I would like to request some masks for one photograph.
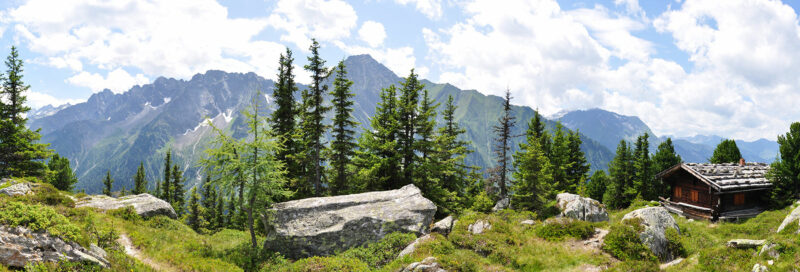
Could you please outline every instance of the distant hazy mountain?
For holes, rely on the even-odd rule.
[[[627,116],[600,109],[591,109],[589,110],[579,110],[560,113],[554,116],[566,126],[571,129],[577,129],[582,133],[591,138],[596,140],[610,150],[615,150],[620,140],[634,142],[638,136],[646,132],[650,134],[651,152],[655,152],[657,145],[668,138],[655,135],[647,125],[636,116]],[[714,135],[699,135],[691,137],[679,138],[672,137],[677,152],[686,162],[707,162],[716,146],[725,138]],[[772,162],[776,157],[778,146],[776,142],[764,139],[751,142],[736,140],[738,146],[743,156],[747,161]]]
[[[210,117],[216,126],[224,128],[240,137],[244,135],[245,128],[240,115],[259,89],[264,95],[258,97],[271,109],[273,81],[262,78],[253,73],[228,73],[220,71],[209,71],[186,80],[158,78],[153,83],[134,87],[122,94],[115,94],[107,90],[93,95],[84,103],[56,108],[43,108],[31,115],[30,128],[42,128],[43,140],[60,154],[69,158],[79,179],[76,187],[94,193],[101,191],[101,179],[109,170],[115,180],[114,189],[133,188],[132,176],[140,162],[144,163],[151,186],[162,177],[164,153],[172,148],[176,163],[181,164],[190,186],[202,179],[203,171],[196,166],[211,136],[210,127],[203,122]],[[501,114],[502,98],[495,96],[486,96],[474,90],[463,91],[449,84],[438,84],[423,80],[431,96],[442,104],[450,94],[459,106],[455,119],[467,130],[466,139],[472,141],[475,153],[468,158],[469,162],[480,167],[493,166],[492,140],[494,136],[491,129]],[[374,113],[381,89],[403,80],[368,55],[351,56],[345,60],[349,78],[354,81],[352,89],[355,94],[354,117],[364,126],[369,126],[369,119]],[[613,155],[608,148],[582,134],[584,142],[582,147],[594,169],[605,169]],[[534,113],[531,108],[514,106],[512,111],[518,123],[511,134],[522,135]],[[514,149],[523,137],[513,139]],[[551,129],[555,124],[548,120],[547,124]]]

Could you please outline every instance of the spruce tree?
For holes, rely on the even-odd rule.
[[[503,104],[503,112],[496,125],[493,126],[493,130],[496,134],[494,150],[497,159],[498,169],[494,174],[497,175],[496,181],[500,191],[500,198],[502,199],[508,197],[508,191],[506,186],[508,182],[507,174],[512,166],[509,154],[511,150],[511,130],[515,124],[515,117],[511,114],[510,98],[511,100],[510,90],[507,90]]]
[[[441,187],[445,190],[455,195],[457,201],[450,201],[446,208],[457,213],[459,208],[468,208],[470,202],[468,189],[476,184],[480,178],[476,177],[477,173],[477,167],[469,166],[466,163],[466,156],[472,152],[469,142],[462,140],[463,136],[466,132],[455,120],[456,107],[452,96],[448,96],[448,99],[441,114],[442,116],[443,124],[439,129],[434,144],[436,148],[435,153],[435,160],[439,164],[440,168],[437,179]],[[471,188],[476,191],[480,188]]]
[[[168,202],[172,202],[172,190],[173,190],[171,185],[172,181],[172,170],[171,149],[168,149],[165,157],[164,168],[164,178],[162,184],[161,193],[158,197]]]
[[[103,193],[104,195],[111,196],[112,188],[114,181],[111,177],[110,175],[110,171],[107,171],[107,174],[103,182],[104,186]]]
[[[205,221],[207,229],[214,229],[218,227],[214,225],[216,214],[215,216],[216,209],[215,211],[216,206],[217,198],[216,200],[217,195],[216,190],[211,181],[208,175],[202,187],[202,205],[204,212],[202,216]]]
[[[161,188],[161,182],[157,180],[156,183],[156,187],[154,192],[153,193],[154,196],[158,198],[162,195]]]
[[[69,160],[65,157],[61,157],[56,153],[50,160],[48,164],[48,168],[53,171],[53,175],[50,183],[57,189],[64,191],[71,192],[74,186],[78,181],[70,166]]]
[[[187,220],[187,225],[197,232],[200,232],[202,226],[204,225],[202,221],[203,221],[202,214],[204,210],[200,203],[199,197],[197,191],[197,187],[193,187],[191,191],[189,202],[189,212]]]
[[[673,144],[671,139],[667,138],[664,142],[660,143],[655,154],[653,155],[652,160],[654,171],[654,173],[659,173],[669,168],[682,162],[681,156],[675,152]],[[670,190],[667,186],[662,180],[658,179],[655,182],[658,187],[659,196],[668,196]]]
[[[516,209],[521,209],[535,211],[542,211],[548,200],[552,198],[551,184],[553,184],[553,168],[540,144],[535,132],[535,121],[533,118],[526,133],[526,142],[520,143],[518,151],[513,154],[515,171],[513,174],[512,188],[513,194],[511,197],[512,203]]]
[[[628,206],[635,197],[637,193],[633,186],[634,172],[634,157],[633,152],[626,141],[621,140],[616,151],[616,155],[609,164],[609,181],[606,185],[606,190],[603,196],[603,203],[614,209],[624,208]]]
[[[657,200],[657,198],[660,194],[660,186],[655,182],[654,177],[655,173],[649,151],[649,135],[646,133],[638,137],[635,145],[634,156],[634,188],[644,200]]]
[[[595,200],[602,201],[603,199],[603,195],[606,190],[606,184],[609,182],[605,172],[603,170],[599,170],[594,172],[592,176],[591,176],[587,185],[586,191],[586,195],[590,198]]]
[[[49,144],[36,143],[42,138],[38,130],[32,131],[26,127],[27,119],[26,115],[30,108],[25,105],[26,99],[25,92],[31,87],[23,82],[23,61],[19,57],[16,47],[12,46],[11,51],[5,62],[7,70],[5,75],[0,74],[2,85],[0,101],[0,131],[0,176],[4,177],[13,176],[22,177],[26,176],[45,177],[47,168],[44,162],[52,155],[52,151],[47,148]]]
[[[377,104],[374,116],[370,120],[372,130],[366,129],[361,135],[353,162],[359,170],[360,191],[368,191],[394,189],[401,179],[400,170],[400,155],[398,149],[399,126],[397,120],[397,111],[396,88],[393,84],[382,90],[380,95],[381,101]]]
[[[779,135],[777,139],[779,150],[778,159],[772,163],[767,176],[775,187],[770,192],[770,204],[775,208],[782,208],[794,202],[800,192],[800,122],[795,122],[790,125],[789,131],[784,135]]]
[[[742,156],[737,146],[735,141],[730,139],[725,139],[719,144],[717,146],[714,151],[710,160],[711,163],[738,163]]]
[[[297,88],[294,78],[294,72],[292,51],[287,47],[285,54],[280,54],[278,78],[275,84],[273,95],[276,108],[272,113],[269,119],[272,128],[276,138],[283,144],[284,149],[278,152],[276,156],[278,160],[283,161],[287,168],[287,179],[290,180],[290,184],[296,184],[302,173],[296,155],[301,150],[298,146],[299,143],[295,140],[297,116],[299,111],[295,96]]]
[[[418,80],[413,68],[409,75],[402,84],[397,111],[397,119],[400,130],[398,137],[399,153],[401,157],[403,179],[401,184],[395,184],[391,187],[398,188],[413,181],[416,154],[414,141],[416,137],[417,120],[419,112],[418,108],[420,92],[425,87]]]
[[[236,225],[235,219],[234,217],[237,212],[236,206],[235,195],[231,194],[227,203],[228,204],[226,210],[227,210],[227,214],[225,216],[225,227],[231,229],[241,229],[237,223]]]
[[[567,157],[568,155],[568,166],[566,170],[566,179],[570,186],[584,186],[590,170],[590,164],[588,163],[584,153],[581,148],[582,142],[580,134],[577,130],[569,132],[569,139]]]
[[[575,184],[568,180],[567,172],[570,167],[569,162],[569,134],[565,130],[562,124],[558,122],[553,133],[553,138],[550,155],[547,156],[552,166],[552,174],[554,189],[559,192],[570,192],[574,193],[576,189]]]
[[[183,172],[179,169],[177,164],[174,164],[171,172],[172,178],[171,186],[172,191],[170,194],[172,198],[169,202],[170,202],[178,215],[183,214],[184,210],[184,206],[185,198],[184,199],[185,191],[183,185],[184,181]]]
[[[323,123],[325,114],[331,109],[324,105],[323,97],[329,87],[322,82],[329,76],[328,69],[324,67],[325,62],[319,55],[319,43],[314,39],[312,39],[312,44],[309,49],[311,52],[311,56],[307,57],[309,64],[305,65],[304,69],[311,73],[311,83],[304,102],[305,108],[302,124],[302,133],[304,136],[308,154],[306,159],[310,162],[308,171],[311,171],[308,175],[310,182],[313,186],[315,196],[322,196],[323,185],[322,184],[323,176],[322,167],[324,163],[323,154],[325,147],[322,141],[328,127]]]
[[[529,126],[533,125],[532,129],[535,136],[539,140],[541,148],[545,152],[546,156],[551,157],[551,149],[553,144],[552,138],[550,134],[547,130],[543,119],[537,109],[534,113],[533,121],[530,122]]]
[[[225,216],[224,214],[225,200],[221,190],[220,190],[216,198],[217,200],[214,215],[214,223],[215,229],[220,229],[225,228]]]
[[[143,168],[143,163],[140,162],[140,164],[134,177],[134,182],[135,188],[134,186],[133,194],[141,194],[146,192],[146,188],[148,181],[146,180],[145,171],[144,166]]]
[[[415,124],[415,131],[417,138],[414,143],[415,154],[420,154],[416,160],[416,169],[413,181],[418,187],[428,189],[430,194],[435,190],[441,190],[438,181],[439,174],[443,169],[438,158],[434,157],[436,150],[435,142],[436,136],[436,109],[439,105],[430,98],[427,90],[423,90],[422,100],[420,102],[418,113]],[[443,193],[439,192],[440,196]]]
[[[333,195],[337,195],[351,191],[352,185],[347,183],[352,175],[351,171],[351,161],[356,145],[354,135],[355,134],[354,127],[358,125],[354,120],[352,114],[354,101],[352,100],[355,95],[349,90],[353,83],[346,78],[347,74],[344,63],[341,60],[335,69],[335,77],[331,94],[334,113],[332,132],[331,153],[330,162],[332,167],[330,188]]]

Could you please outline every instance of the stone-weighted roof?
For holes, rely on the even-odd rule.
[[[747,163],[741,166],[737,163],[724,163],[720,164],[702,163],[684,163],[677,167],[670,168],[657,176],[662,176],[679,168],[684,169],[713,187],[720,191],[733,191],[755,189],[768,188],[772,186],[771,182],[765,177],[770,168],[768,164],[764,163]]]

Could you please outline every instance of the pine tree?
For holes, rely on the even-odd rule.
[[[280,54],[278,78],[276,82],[273,94],[274,98],[274,102],[277,107],[272,113],[269,120],[276,138],[283,144],[284,149],[278,152],[276,157],[286,165],[287,169],[287,179],[290,180],[290,184],[296,184],[300,180],[301,171],[298,159],[295,155],[301,150],[298,146],[299,143],[295,141],[296,125],[299,110],[295,98],[297,87],[294,79],[293,62],[292,52],[287,46],[285,54]],[[291,188],[296,190],[299,188]]]
[[[140,162],[140,164],[134,177],[134,183],[135,187],[133,191],[133,194],[141,194],[146,192],[146,188],[148,181],[146,180],[145,171],[144,166],[143,168],[143,163]]]
[[[800,122],[795,122],[790,125],[789,131],[784,135],[779,135],[777,139],[779,150],[778,159],[772,163],[767,176],[774,186],[770,193],[770,205],[776,208],[782,208],[792,203],[797,197],[800,192]]]
[[[309,183],[314,185],[314,196],[321,196],[323,188],[322,185],[323,176],[322,167],[324,160],[322,156],[325,148],[322,141],[328,127],[323,124],[324,116],[331,108],[323,105],[323,95],[327,92],[328,86],[322,83],[329,76],[328,69],[324,67],[325,63],[319,55],[319,43],[314,39],[312,39],[312,44],[309,49],[312,55],[308,57],[309,64],[304,66],[305,70],[311,73],[312,79],[307,95],[304,99],[305,110],[302,123],[302,133],[304,136],[308,154],[307,159],[310,163]]]
[[[110,171],[107,171],[107,174],[103,182],[104,186],[103,193],[104,195],[111,196],[112,188],[114,181],[111,177],[110,175]]]
[[[227,210],[227,214],[225,216],[225,227],[231,229],[240,229],[240,227],[236,224],[234,216],[237,212],[236,206],[237,207],[234,195],[230,195],[228,203],[226,210]]]
[[[660,186],[654,181],[654,169],[649,151],[649,135],[646,133],[638,137],[635,145],[634,156],[634,188],[644,200],[656,200],[660,193]]]
[[[673,144],[671,139],[667,138],[666,140],[659,145],[655,154],[653,155],[652,160],[654,171],[654,173],[659,173],[665,170],[682,162],[681,156],[675,152]],[[658,187],[658,191],[660,196],[668,196],[670,190],[664,182],[659,179],[655,181]]]
[[[569,134],[565,130],[562,124],[558,122],[554,131],[550,155],[547,156],[552,166],[552,174],[554,189],[559,192],[575,192],[575,184],[568,180],[567,175],[567,171],[570,167],[569,162]]]
[[[68,192],[72,191],[74,186],[78,181],[70,166],[69,160],[65,157],[61,157],[56,153],[50,160],[48,164],[48,168],[53,171],[53,175],[50,183],[57,189]]]
[[[156,183],[156,187],[154,192],[153,193],[154,196],[160,198],[161,194],[162,196],[161,187],[161,182],[157,180]]]
[[[417,120],[419,112],[418,106],[419,100],[420,92],[425,87],[418,80],[413,68],[409,75],[402,84],[402,87],[398,103],[397,114],[397,119],[400,130],[398,135],[399,153],[401,156],[402,175],[403,179],[401,184],[395,184],[391,187],[397,188],[409,183],[413,180],[416,155],[414,142],[416,137]]]
[[[214,225],[216,216],[215,211],[217,199],[216,200],[217,195],[216,190],[211,181],[209,176],[207,176],[202,188],[202,205],[204,212],[202,216],[205,221],[207,229],[214,229],[219,226]]]
[[[197,187],[193,187],[191,191],[189,202],[189,212],[187,220],[187,225],[197,232],[200,232],[201,228],[204,224],[203,223],[203,219],[201,214],[204,212],[204,208],[201,206],[199,198],[197,191]]]
[[[633,186],[634,172],[634,157],[633,152],[625,141],[621,140],[617,148],[615,157],[609,164],[609,181],[606,185],[606,190],[603,196],[603,203],[609,206],[616,209],[627,207],[637,194]]]
[[[346,73],[344,62],[340,61],[335,70],[336,75],[333,84],[333,90],[331,93],[334,113],[332,135],[333,139],[331,143],[331,182],[330,187],[332,195],[337,195],[351,191],[352,185],[347,183],[352,175],[351,170],[351,161],[356,145],[354,141],[354,127],[358,125],[354,120],[352,114],[354,101],[352,99],[355,95],[349,90],[353,83],[346,78],[347,72]]]
[[[225,216],[224,214],[225,200],[221,191],[221,189],[216,197],[217,201],[214,214],[214,218],[213,222],[214,222],[215,229],[220,229],[225,228]]]
[[[496,171],[497,179],[497,184],[500,190],[500,198],[502,199],[508,197],[508,191],[506,185],[508,183],[507,174],[510,170],[511,164],[511,159],[509,156],[511,149],[510,141],[512,136],[511,131],[515,123],[515,117],[511,114],[510,99],[511,99],[510,90],[507,90],[503,104],[503,111],[502,115],[499,119],[497,124],[493,127],[493,130],[496,134],[495,142],[496,142],[494,150],[495,152],[498,164],[498,171]]]
[[[742,156],[737,146],[735,141],[730,139],[725,139],[719,144],[717,146],[714,151],[710,160],[711,163],[738,163]]]
[[[396,88],[393,84],[381,90],[381,101],[377,104],[374,116],[370,120],[372,130],[365,130],[361,135],[353,162],[359,170],[360,191],[369,191],[395,189],[400,182],[400,155],[398,149],[399,126],[397,120],[397,111]]]
[[[185,195],[185,191],[183,187],[184,181],[183,172],[179,169],[177,164],[174,164],[171,173],[172,177],[172,181],[170,186],[172,190],[170,194],[172,198],[169,202],[170,202],[178,215],[183,214],[184,210],[184,204],[185,200],[184,195]]]
[[[445,167],[439,179],[443,187],[450,192],[456,192],[463,195],[465,190],[474,180],[471,174],[477,168],[466,165],[465,157],[473,151],[469,149],[470,143],[460,139],[466,132],[455,120],[455,113],[457,109],[452,96],[448,96],[448,99],[442,112],[443,126],[439,128],[435,145],[438,149],[439,162]]]
[[[48,149],[49,144],[36,143],[41,137],[38,130],[32,131],[26,127],[27,119],[26,115],[30,108],[25,105],[26,99],[25,92],[31,87],[23,82],[23,63],[18,54],[16,47],[12,46],[11,51],[5,62],[7,69],[5,77],[0,73],[0,78],[3,82],[2,86],[0,104],[0,153],[0,176],[4,177],[13,176],[22,177],[26,176],[45,177],[47,168],[44,161],[52,156],[53,151]]]
[[[172,174],[171,169],[172,171],[171,149],[166,152],[164,167],[164,178],[162,184],[161,193],[158,197],[168,202],[172,202],[172,194],[171,196],[173,190],[171,185],[172,181]]]
[[[535,119],[532,119],[526,134],[526,142],[520,143],[518,151],[514,153],[514,167],[516,170],[513,174],[512,190],[513,194],[511,197],[512,203],[516,209],[521,209],[535,211],[542,211],[548,199],[552,199],[552,192],[550,186],[553,182],[553,168],[540,144],[535,132]]]
[[[420,154],[416,161],[416,171],[413,182],[420,188],[426,188],[429,190],[441,190],[438,178],[442,169],[440,162],[435,156],[436,148],[435,144],[436,136],[436,110],[439,104],[434,102],[429,96],[427,90],[423,90],[423,95],[420,104],[415,124],[415,130],[417,137],[414,143],[415,154]]]
[[[608,182],[608,178],[603,170],[599,170],[594,172],[592,176],[591,176],[587,185],[586,191],[586,195],[591,198],[595,200],[601,201],[603,199],[603,195],[606,190],[606,185],[609,181]]]
[[[568,166],[566,170],[566,179],[570,186],[584,186],[590,170],[590,164],[588,163],[584,153],[581,148],[582,142],[579,131],[571,131],[569,134],[569,140],[567,156],[568,156]]]
[[[536,138],[539,139],[540,145],[543,151],[545,152],[546,156],[550,157],[551,155],[553,142],[550,133],[546,130],[545,125],[543,119],[537,109],[534,113],[534,117],[529,126],[533,124],[533,132]]]

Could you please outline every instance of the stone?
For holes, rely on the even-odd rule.
[[[766,240],[761,240],[741,239],[734,239],[727,242],[727,246],[729,247],[741,249],[754,248],[764,245],[766,242]]]
[[[449,234],[449,233],[454,225],[454,219],[452,216],[448,216],[443,219],[435,223],[434,224],[431,230],[432,232],[436,232],[445,235]]]
[[[10,196],[14,196],[25,195],[31,192],[31,188],[32,188],[30,184],[26,182],[19,182],[12,180],[4,178],[4,179],[0,180],[0,184],[5,184],[10,183],[11,185],[5,188],[0,189],[0,193]]]
[[[312,256],[325,256],[369,243],[375,242],[392,232],[401,232],[412,233],[420,236],[428,233],[437,208],[433,202],[423,197],[419,189],[413,185],[407,185],[399,189],[394,190],[328,197],[311,198],[278,203],[270,209],[269,228],[267,235],[269,249],[279,252],[288,257],[296,259]]]
[[[101,256],[99,257],[106,258],[107,256],[107,252],[103,249],[95,244],[91,244],[89,249],[89,253],[90,252],[96,256]]]
[[[115,198],[103,195],[94,195],[81,198],[76,204],[76,208],[85,207],[89,207],[104,210],[111,210],[131,206],[134,208],[137,214],[144,218],[148,218],[158,215],[164,215],[174,219],[178,217],[172,206],[165,201],[146,193],[141,194],[125,196],[119,198]]]
[[[0,226],[0,263],[6,266],[22,268],[28,263],[39,262],[57,262],[63,259],[69,261],[73,261],[80,262],[84,261],[98,264],[103,267],[108,267],[109,263],[104,257],[92,252],[74,242],[67,242],[58,237],[50,235],[44,231],[38,231],[34,232],[24,227],[13,227]]]
[[[786,227],[790,224],[793,223],[796,225],[800,226],[800,206],[799,206],[792,210],[792,212],[788,215],[787,215],[779,226],[777,230],[778,234],[779,233]],[[799,226],[797,232],[800,233],[800,228]]]
[[[604,207],[599,201],[589,198],[574,194],[566,193],[561,193],[556,196],[557,202],[557,206],[561,212],[561,216],[585,221],[594,222],[609,221],[608,213]]]
[[[527,219],[529,220],[524,220],[520,222],[521,224],[526,225],[534,225],[535,223],[535,221],[533,220]]]
[[[776,259],[780,258],[780,254],[777,250],[777,245],[774,243],[767,243],[762,246],[762,247],[759,252],[759,256],[761,256],[765,254],[770,257]]]
[[[751,271],[754,272],[764,272],[768,271],[768,268],[762,264],[756,263],[753,267]]]
[[[401,270],[403,272],[446,272],[437,261],[435,257],[427,257],[421,262],[415,262],[410,264]]]
[[[685,259],[683,258],[678,258],[676,259],[671,261],[663,264],[661,264],[659,268],[662,270],[666,270],[668,267],[676,265],[680,263]]]
[[[491,212],[495,212],[508,208],[509,206],[510,201],[508,197],[505,197],[497,202],[493,207]]]
[[[594,248],[601,249],[602,245],[604,241],[604,237],[609,233],[609,230],[597,228],[595,228],[595,232],[592,237],[591,237],[585,241],[584,240],[584,245]]]
[[[493,227],[492,226],[488,221],[484,220],[477,220],[475,223],[468,225],[468,231],[473,234],[480,234],[487,230],[491,229]]]
[[[674,253],[668,251],[668,241],[666,237],[666,230],[673,227],[680,235],[680,229],[674,219],[666,209],[662,207],[648,207],[635,210],[623,216],[623,221],[635,218],[640,218],[644,227],[644,231],[640,233],[640,240],[657,256],[663,261],[670,261],[674,259]]]
[[[410,254],[414,252],[419,244],[420,243],[434,238],[430,234],[426,234],[416,239],[410,244],[407,246],[399,253],[397,258],[401,258],[402,257]]]

